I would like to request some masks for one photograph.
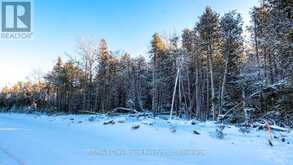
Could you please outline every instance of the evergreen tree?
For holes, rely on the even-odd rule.
[[[209,81],[207,78],[207,108],[211,108],[211,111],[213,115],[213,119],[215,120],[217,115],[216,110],[217,99],[216,96],[215,75],[214,68],[215,68],[214,64],[215,60],[219,60],[215,58],[219,55],[219,46],[220,42],[219,38],[220,34],[219,19],[219,15],[213,11],[210,7],[207,7],[202,15],[200,16],[200,20],[197,26],[198,31],[202,49],[202,54],[203,52],[206,56],[207,60],[207,68],[209,76]],[[210,103],[209,98],[209,90],[211,93],[211,107],[209,107]],[[210,88],[209,86],[210,83]]]
[[[158,33],[155,33],[153,36],[151,43],[151,50],[150,50],[152,62],[151,61],[152,67],[152,90],[152,111],[155,112],[159,112],[160,110],[161,98],[160,97],[160,91],[158,90],[162,90],[159,85],[161,84],[159,75],[158,77],[161,61],[161,57],[164,55],[166,55],[166,45]]]
[[[224,70],[223,78],[221,86],[220,103],[220,110],[219,114],[221,114],[224,109],[225,104],[229,108],[231,108],[237,104],[241,101],[241,85],[240,68],[241,64],[240,57],[243,53],[243,48],[242,25],[241,15],[235,12],[237,11],[233,11],[226,14],[222,17],[220,22],[221,30],[222,52],[224,56],[225,65]]]

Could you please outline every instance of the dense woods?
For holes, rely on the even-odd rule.
[[[7,112],[14,107],[24,107],[39,111],[54,112],[79,113],[83,112],[94,113],[107,113],[118,107],[131,108],[141,112],[148,111],[156,114],[173,112],[176,116],[206,120],[218,120],[226,117],[231,122],[243,121],[247,109],[253,110],[252,115],[255,119],[267,116],[271,118],[276,117],[288,124],[293,124],[293,64],[292,45],[293,35],[292,8],[293,4],[288,0],[264,0],[260,5],[251,9],[251,25],[248,29],[251,35],[248,42],[242,36],[247,27],[243,27],[241,15],[235,10],[220,16],[216,11],[209,7],[205,9],[193,28],[183,30],[181,35],[174,35],[168,38],[156,33],[151,37],[149,57],[139,56],[132,57],[127,53],[118,56],[115,52],[110,51],[104,38],[98,43],[87,41],[80,41],[78,49],[78,57],[65,61],[59,58],[51,71],[35,82],[20,82],[10,87],[3,88],[0,95],[0,107]],[[270,113],[278,113],[271,117]]]

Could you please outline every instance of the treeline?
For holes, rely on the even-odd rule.
[[[281,80],[291,80],[293,68],[292,43],[293,34],[292,27],[292,5],[290,1],[284,0],[264,0],[258,7],[254,7],[251,12],[251,26],[249,27],[251,38],[249,44],[244,41],[241,15],[234,10],[221,16],[208,6],[192,29],[184,29],[181,36],[175,35],[166,39],[157,33],[153,35],[150,44],[149,59],[142,56],[132,58],[128,53],[118,56],[109,50],[106,42],[103,38],[98,44],[85,41],[79,42],[79,58],[64,62],[59,57],[52,71],[45,75],[43,80],[33,84],[31,82],[19,83],[10,88],[3,88],[0,97],[0,107],[28,106],[38,109],[42,109],[72,113],[77,113],[82,111],[106,113],[117,107],[127,107],[142,111],[148,110],[155,113],[169,113],[172,108],[175,114],[204,120],[209,119],[216,119],[227,112],[236,109],[254,108],[259,111],[267,112],[274,109],[264,105],[271,100],[264,97],[262,92],[260,92],[257,103],[250,103],[251,96]]]

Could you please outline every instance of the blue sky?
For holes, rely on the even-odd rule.
[[[241,13],[244,19],[245,25],[248,25],[250,8],[257,4],[257,0],[34,0],[33,13],[33,26],[34,32],[32,40],[12,41],[0,40],[0,87],[23,80],[35,70],[39,70],[46,72],[50,69],[59,55],[64,57],[65,52],[71,54],[75,53],[77,42],[83,37],[94,40],[106,39],[111,50],[126,49],[133,57],[139,54],[148,55],[147,51],[152,34],[158,32],[166,36],[175,32],[179,33],[185,28],[192,28],[205,7],[209,5],[220,14],[236,9]]]

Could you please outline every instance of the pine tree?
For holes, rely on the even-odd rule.
[[[53,105],[55,105],[57,109],[57,111],[60,111],[72,113],[73,111],[77,111],[81,109],[75,109],[73,104],[76,103],[72,101],[74,95],[81,87],[81,83],[83,78],[83,74],[80,68],[74,64],[75,63],[69,62],[63,63],[62,59],[59,57],[56,64],[55,65],[52,72],[48,74],[45,78],[47,86],[47,95],[52,96],[54,97],[48,98],[50,102],[52,99]],[[45,86],[41,82],[38,84],[34,85],[36,89],[39,94],[44,90]],[[42,89],[37,89],[40,88]],[[46,96],[41,96],[44,97]]]
[[[189,111],[190,115],[191,116],[195,114],[197,118],[198,117],[199,109],[199,94],[198,92],[199,90],[197,82],[198,82],[198,72],[197,55],[195,48],[196,44],[195,46],[194,40],[193,31],[189,29],[184,29],[182,35],[182,44],[183,50],[186,54],[187,71],[188,85],[188,98],[190,113]]]
[[[229,104],[228,108],[231,108],[237,104],[241,101],[241,87],[240,68],[241,64],[240,57],[242,55],[243,51],[242,22],[240,14],[236,13],[236,11],[233,11],[226,14],[222,17],[220,22],[221,30],[222,52],[224,56],[225,65],[224,70],[223,78],[221,86],[220,102],[220,106],[219,115],[224,111],[224,104]]]
[[[197,27],[199,34],[201,45],[203,49],[203,52],[205,52],[207,59],[207,63],[210,81],[207,80],[207,86],[211,85],[210,89],[207,87],[207,91],[211,90],[211,111],[213,114],[213,118],[215,121],[216,117],[216,105],[217,101],[216,94],[215,80],[214,69],[214,61],[217,59],[215,58],[218,54],[220,41],[219,40],[219,34],[220,30],[219,25],[219,15],[213,11],[210,7],[207,7],[202,15],[198,24]],[[209,92],[208,91],[207,93],[207,108],[209,108]]]
[[[110,107],[110,61],[112,57],[111,57],[106,41],[103,39],[102,39],[99,44],[99,51],[98,55],[99,63],[98,67],[97,76],[96,78],[98,82],[97,87],[98,85],[97,95],[99,95],[100,96],[96,98],[96,101],[99,101],[99,107],[97,103],[96,104],[99,108],[102,112],[106,112]]]
[[[52,104],[56,107],[57,111],[62,111],[63,107],[62,106],[63,97],[64,89],[64,82],[63,65],[64,65],[62,60],[61,57],[58,57],[57,61],[53,68],[52,72],[49,73],[45,78],[49,87],[49,93],[54,96],[53,97],[51,100],[52,100]]]
[[[160,104],[160,95],[159,91],[160,87],[159,88],[160,81],[159,77],[158,77],[161,60],[160,61],[161,56],[165,55],[166,53],[166,46],[164,42],[158,33],[155,33],[153,36],[151,43],[151,48],[150,52],[152,61],[152,77],[153,81],[152,88],[152,111],[156,113],[159,112]]]

